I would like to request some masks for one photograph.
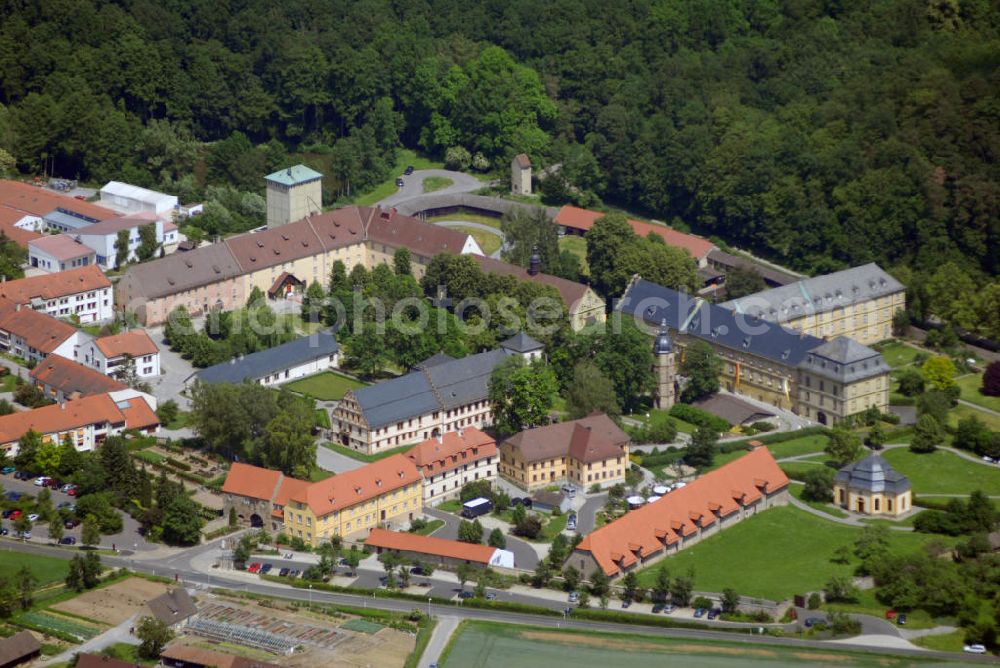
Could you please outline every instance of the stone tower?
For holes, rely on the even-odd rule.
[[[267,228],[273,228],[297,221],[322,211],[322,175],[303,165],[295,165],[266,176]]]
[[[654,358],[653,368],[656,379],[656,390],[654,398],[654,404],[657,409],[668,410],[674,405],[676,399],[676,391],[675,387],[676,373],[675,359],[676,355],[672,340],[667,330],[666,321],[663,320],[655,338],[653,350]]]

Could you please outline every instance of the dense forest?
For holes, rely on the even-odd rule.
[[[230,202],[222,229],[260,211],[260,175],[294,155],[326,155],[330,201],[385,179],[400,145],[438,156],[457,146],[499,168],[516,152],[526,151],[538,165],[563,165],[543,190],[549,198],[616,205],[756,251],[809,273],[873,260],[909,271],[911,281],[950,262],[975,286],[1000,271],[1000,12],[991,0],[631,0],[413,0],[289,0],[278,4],[264,0],[4,0],[0,8],[0,147],[15,158],[20,171],[99,180],[118,178],[190,195]]]

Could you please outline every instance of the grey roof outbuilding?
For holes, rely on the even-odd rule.
[[[4,639],[0,639],[0,666],[7,668],[32,659],[40,654],[41,644],[30,631],[24,630]]]
[[[212,366],[197,372],[188,378],[211,384],[222,383],[240,383],[247,380],[254,381],[272,374],[307,363],[314,360],[336,354],[340,349],[333,334],[328,331],[320,331],[312,335],[299,338],[275,347],[250,354],[241,359],[235,359]]]
[[[523,330],[501,343],[501,347],[507,350],[519,353],[528,353],[537,351],[543,349],[544,345],[528,335]]]
[[[169,591],[147,602],[147,606],[154,617],[170,626],[180,623],[198,612],[192,598],[184,588],[180,587]]]
[[[835,482],[852,490],[868,493],[882,493],[901,494],[911,489],[911,484],[907,477],[895,471],[889,463],[879,455],[873,454],[863,459],[844,467],[836,475]]]

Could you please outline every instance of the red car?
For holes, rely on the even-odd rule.
[[[9,518],[12,522],[18,519],[22,516],[23,512],[20,510],[15,510],[10,514]]]
[[[66,493],[71,496],[76,496],[77,492],[77,488],[75,487],[70,487],[72,488],[68,489]]]
[[[260,571],[262,564],[259,562],[254,562],[249,565],[247,570],[251,573],[257,573]]]

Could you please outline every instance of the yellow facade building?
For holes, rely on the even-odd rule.
[[[839,470],[834,482],[834,499],[837,504],[851,512],[868,515],[886,515],[895,517],[904,514],[912,509],[912,494],[911,485],[907,477],[895,471],[885,459],[878,455],[872,455]]]
[[[555,484],[568,483],[585,490],[594,485],[604,488],[625,482],[625,473],[629,465],[628,460],[630,439],[607,415],[601,414],[577,420],[526,430],[515,435],[503,442],[500,449],[500,475],[530,493]]]

